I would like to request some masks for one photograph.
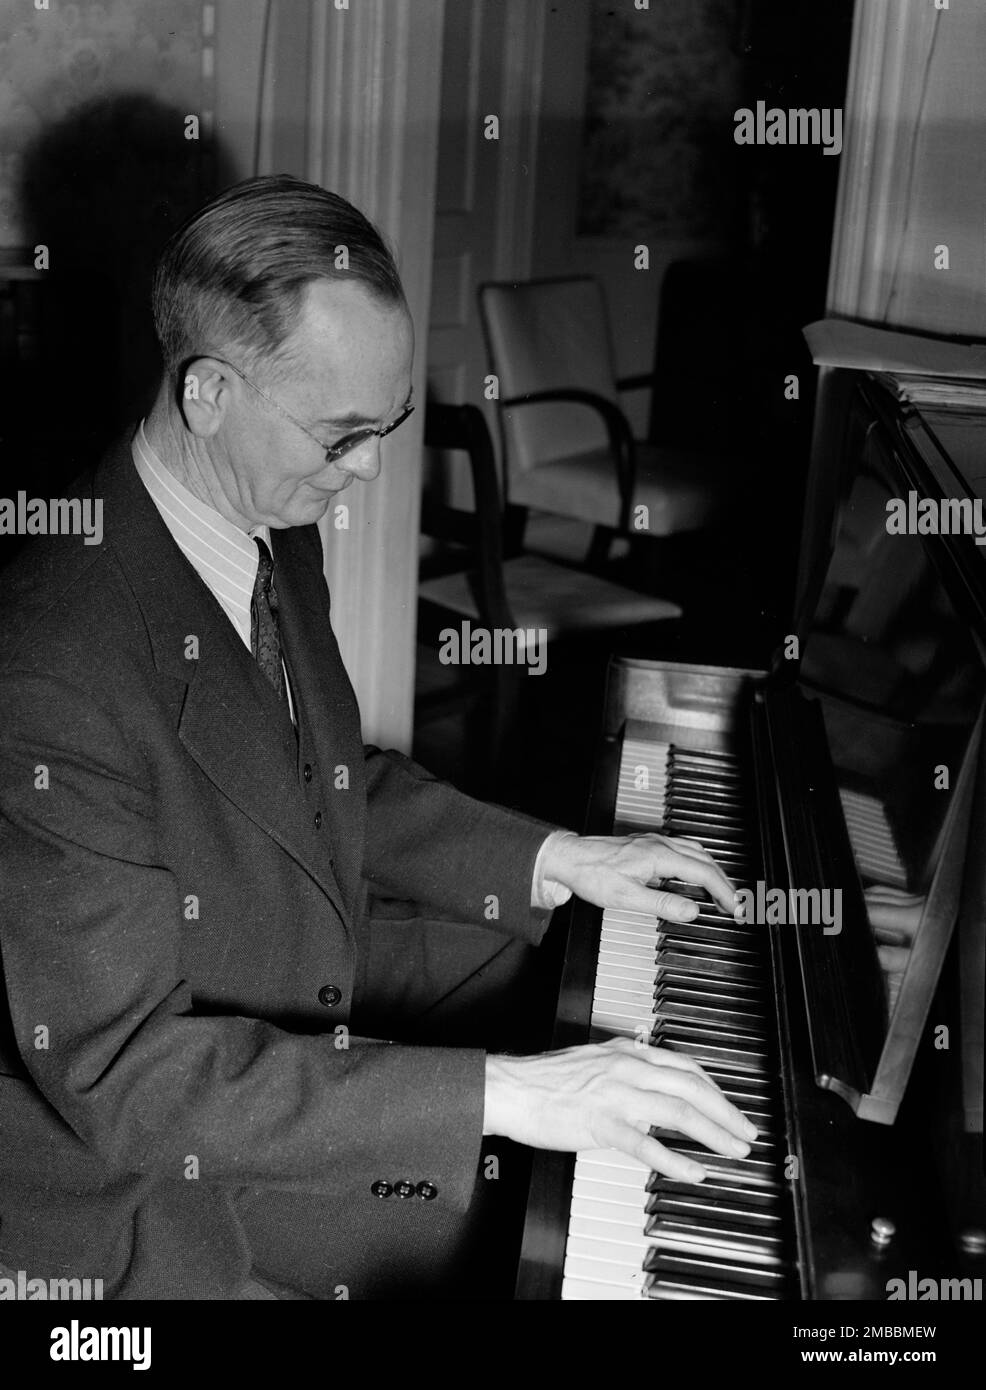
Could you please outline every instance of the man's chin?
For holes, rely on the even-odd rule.
[[[336,496],[335,491],[293,502],[287,512],[278,516],[277,520],[267,524],[279,528],[287,528],[314,524],[321,520],[331,507]]]

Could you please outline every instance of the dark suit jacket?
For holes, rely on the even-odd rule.
[[[138,477],[124,442],[76,490],[105,501],[102,545],[67,536],[31,541],[3,576],[0,623],[0,931],[5,998],[0,1004],[0,1263],[36,1274],[103,1277],[107,1296],[228,1298],[251,1262],[234,1200],[244,1187],[319,1194],[351,1247],[364,1220],[402,1222],[405,1237],[468,1203],[480,1156],[484,1054],[475,1050],[409,1047],[357,1039],[339,1046],[362,964],[366,883],[449,916],[537,942],[548,918],[530,909],[532,865],[548,827],[466,798],[398,754],[363,747],[356,704],[331,628],[319,537],[314,526],[273,533],[283,634],[301,737],[217,602],[177,548]],[[438,1198],[382,1205],[370,1185],[403,1176],[436,1184]],[[499,921],[486,921],[489,894],[499,898]]]

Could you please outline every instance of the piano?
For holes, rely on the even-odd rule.
[[[521,1300],[886,1300],[894,1278],[981,1279],[986,1275],[986,1213],[982,1137],[984,932],[986,925],[986,748],[982,735],[986,677],[986,553],[969,534],[948,534],[942,500],[973,501],[970,484],[941,443],[941,432],[866,376],[851,381],[846,457],[825,481],[830,501],[793,630],[768,672],[617,658],[611,665],[587,833],[651,831],[701,840],[744,894],[746,920],[736,922],[688,884],[665,885],[698,900],[700,914],[687,926],[576,903],[572,914],[553,1037],[555,1048],[622,1035],[695,1057],[760,1131],[746,1159],[722,1159],[678,1134],[656,1134],[666,1145],[699,1158],[708,1174],[699,1185],[673,1181],[614,1151],[535,1154],[516,1292]],[[892,534],[887,503],[913,494],[938,506],[939,532]]]

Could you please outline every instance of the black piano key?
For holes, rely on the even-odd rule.
[[[741,765],[738,755],[729,749],[697,749],[685,746],[672,741],[668,745],[668,755],[670,759],[679,758],[686,758],[701,760],[723,765]]]
[[[652,1034],[653,1045],[667,1047],[686,1056],[690,1056],[701,1065],[717,1064],[724,1069],[733,1068],[742,1073],[767,1073],[767,1059],[738,1049],[718,1047],[710,1043],[706,1044],[666,1033],[663,1028]]]
[[[753,924],[739,922],[733,913],[726,912],[715,905],[702,903],[699,899],[698,901],[699,911],[698,916],[694,919],[706,925],[721,925],[737,929],[744,927],[752,933]]]
[[[713,910],[717,907],[704,888],[678,879],[669,878],[664,880],[663,887],[679,896],[687,897],[695,901],[701,910]],[[734,885],[742,886],[744,881],[742,877],[734,873],[729,875]]]
[[[753,1062],[764,1060],[769,1056],[769,1048],[753,1038],[709,1025],[692,1025],[687,1020],[676,1019],[655,1025],[654,1032],[659,1032],[664,1039],[700,1043],[706,1040],[724,1056],[735,1053],[735,1057],[724,1070],[734,1069],[734,1064],[748,1058]]]
[[[769,1039],[765,1033],[742,1029],[731,1028],[724,1019],[690,1017],[687,1012],[665,1013],[655,1005],[653,1015],[653,1031],[660,1029],[665,1036],[695,1041],[706,1038],[714,1046],[731,1048],[739,1052],[765,1058],[770,1055]]]
[[[698,996],[714,1001],[718,1000],[727,1006],[732,1005],[772,1017],[774,1012],[772,1002],[762,984],[746,981],[725,980],[716,976],[703,976],[695,970],[689,972],[668,968],[659,952],[656,958],[658,967],[656,977],[664,990],[673,997],[685,999]]]
[[[745,844],[749,842],[749,824],[744,808],[737,804],[724,805],[711,798],[706,798],[682,791],[674,796],[670,809],[672,815],[679,815],[685,818],[711,822],[743,835]]]
[[[752,1039],[765,1040],[767,1036],[766,1025],[762,1018],[735,1010],[666,998],[656,989],[655,994],[656,1018],[666,1021],[680,1019],[719,1025],[732,1032],[748,1034]]]
[[[718,1070],[712,1067],[705,1067],[705,1072],[739,1109],[754,1109],[772,1116],[779,1114],[780,1100],[774,1089],[774,1084],[770,1077],[740,1076],[736,1074]]]
[[[695,1279],[676,1278],[672,1279],[662,1276],[650,1275],[645,1283],[643,1295],[647,1299],[665,1301],[741,1301],[745,1302],[773,1300],[777,1296],[768,1295],[742,1288],[732,1289]]]
[[[747,831],[738,826],[730,826],[722,817],[714,817],[706,813],[689,814],[682,808],[671,806],[665,817],[665,829],[667,833],[688,838],[702,838],[707,845],[719,842],[736,853],[749,853],[749,836]]]
[[[648,1219],[646,1233],[651,1234],[651,1225],[670,1219],[680,1219],[688,1221],[703,1221],[778,1236],[785,1226],[779,1201],[772,1206],[754,1205],[743,1199],[744,1193],[731,1198],[706,1194],[704,1199],[669,1191],[650,1195],[644,1211]]]
[[[703,953],[694,949],[685,950],[685,943],[678,943],[672,938],[667,944],[660,957],[665,967],[681,974],[693,972],[696,979],[712,978],[741,983],[759,982],[763,977],[763,967],[748,953],[732,953],[728,959],[719,958],[712,952]]]
[[[665,1047],[684,1056],[689,1057],[705,1069],[714,1064],[725,1066],[734,1065],[737,1076],[763,1074],[766,1068],[754,1062],[735,1063],[729,1058],[723,1058],[722,1051],[711,1046],[704,1048],[697,1044],[677,1039],[661,1038],[652,1038],[652,1046]]]
[[[781,1165],[779,1156],[780,1152],[776,1138],[769,1138],[759,1134],[757,1139],[752,1142],[747,1159],[737,1161],[747,1162],[751,1160],[765,1164],[779,1172]],[[650,1129],[651,1136],[669,1148],[678,1148],[681,1144],[692,1145],[692,1141],[678,1131],[655,1126]]]
[[[715,800],[725,807],[733,807],[747,811],[751,810],[748,802],[734,785],[713,782],[696,776],[682,774],[671,778],[667,784],[665,801],[672,800],[676,793],[687,794]]]
[[[783,1190],[778,1187],[754,1186],[743,1186],[734,1176],[710,1172],[703,1182],[696,1184],[671,1179],[659,1174],[653,1174],[647,1183],[646,1190],[649,1195],[657,1197],[670,1195],[684,1199],[696,1198],[702,1201],[725,1202],[749,1211],[759,1210],[772,1213],[782,1213]]]
[[[760,1267],[745,1266],[741,1261],[718,1260],[660,1250],[656,1250],[647,1256],[644,1267],[647,1273],[654,1276],[654,1285],[658,1287],[663,1279],[686,1280],[725,1292],[732,1290],[739,1293],[746,1289],[758,1292],[764,1297],[782,1298],[790,1281],[787,1272]]]
[[[773,1014],[765,1002],[763,993],[736,987],[730,982],[712,978],[704,981],[695,977],[682,977],[677,971],[673,979],[669,979],[658,958],[655,979],[655,996],[684,1004],[693,1003],[697,1006],[716,1007],[749,1015],[762,1021],[773,1021]]]
[[[747,781],[741,768],[737,766],[688,757],[672,757],[666,768],[665,775],[671,777],[679,774],[716,780],[736,785],[739,788],[746,789]]]
[[[748,938],[762,937],[762,930],[754,922],[740,922],[729,912],[717,912],[711,908],[707,908],[700,903],[699,914],[691,919],[701,927],[708,927],[720,931],[740,931]]]
[[[765,979],[766,965],[763,951],[757,938],[753,936],[747,938],[747,945],[733,945],[719,937],[699,932],[682,935],[681,924],[664,921],[655,935],[656,958],[660,960],[664,951],[687,952],[695,958],[711,964],[725,964],[746,965],[755,971],[756,978],[760,981]]]
[[[744,1264],[784,1269],[788,1264],[789,1254],[785,1241],[777,1234],[734,1225],[727,1221],[665,1213],[652,1218],[646,1223],[645,1234],[654,1239],[655,1249],[672,1250],[699,1256],[731,1257]]]
[[[666,993],[676,998],[701,997],[726,1004],[734,1003],[752,1009],[763,1007],[765,1013],[771,1005],[770,997],[762,986],[749,982],[730,980],[711,975],[702,975],[697,970],[690,972],[670,968],[658,957],[660,964],[659,979]]]
[[[673,935],[676,941],[702,941],[712,945],[749,950],[751,942],[757,940],[757,934],[748,930],[732,929],[720,926],[709,926],[699,922],[668,923],[666,935]]]
[[[722,804],[743,811],[749,818],[753,808],[740,782],[714,774],[708,774],[696,769],[674,770],[668,777],[665,786],[665,805],[672,804],[677,796],[689,795],[698,798],[715,799]]]
[[[720,1087],[727,1100],[743,1113],[758,1130],[758,1141],[763,1140],[776,1144],[780,1142],[783,1136],[783,1131],[777,1124],[775,1112],[762,1110],[746,1102],[743,1093],[724,1087]]]
[[[776,1163],[753,1155],[743,1158],[716,1154],[697,1145],[691,1140],[669,1137],[661,1140],[665,1147],[678,1154],[700,1163],[710,1175],[714,1174],[727,1178],[743,1190],[749,1186],[767,1189],[778,1189],[781,1185]]]

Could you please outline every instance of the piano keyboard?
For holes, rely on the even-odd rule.
[[[842,787],[839,792],[847,828],[859,871],[864,882],[883,883],[906,891],[908,882],[906,871],[885,809],[876,798]]]
[[[702,911],[692,923],[680,925],[621,910],[604,911],[593,998],[591,1040],[617,1036],[643,1039],[694,1057],[759,1130],[758,1138],[745,1160],[716,1156],[682,1135],[654,1131],[664,1145],[701,1162],[709,1175],[699,1184],[671,1181],[616,1151],[585,1151],[577,1154],[561,1298],[570,1300],[707,1299],[765,1300],[793,1296],[795,1283],[789,1249],[790,1204],[784,1171],[786,1153],[768,945],[763,927],[737,923],[695,887],[668,880],[666,887],[698,901]],[[700,840],[738,887],[753,885],[761,873],[747,827],[756,822],[739,762],[728,753],[699,751],[627,737],[622,748],[614,834],[646,830]]]

